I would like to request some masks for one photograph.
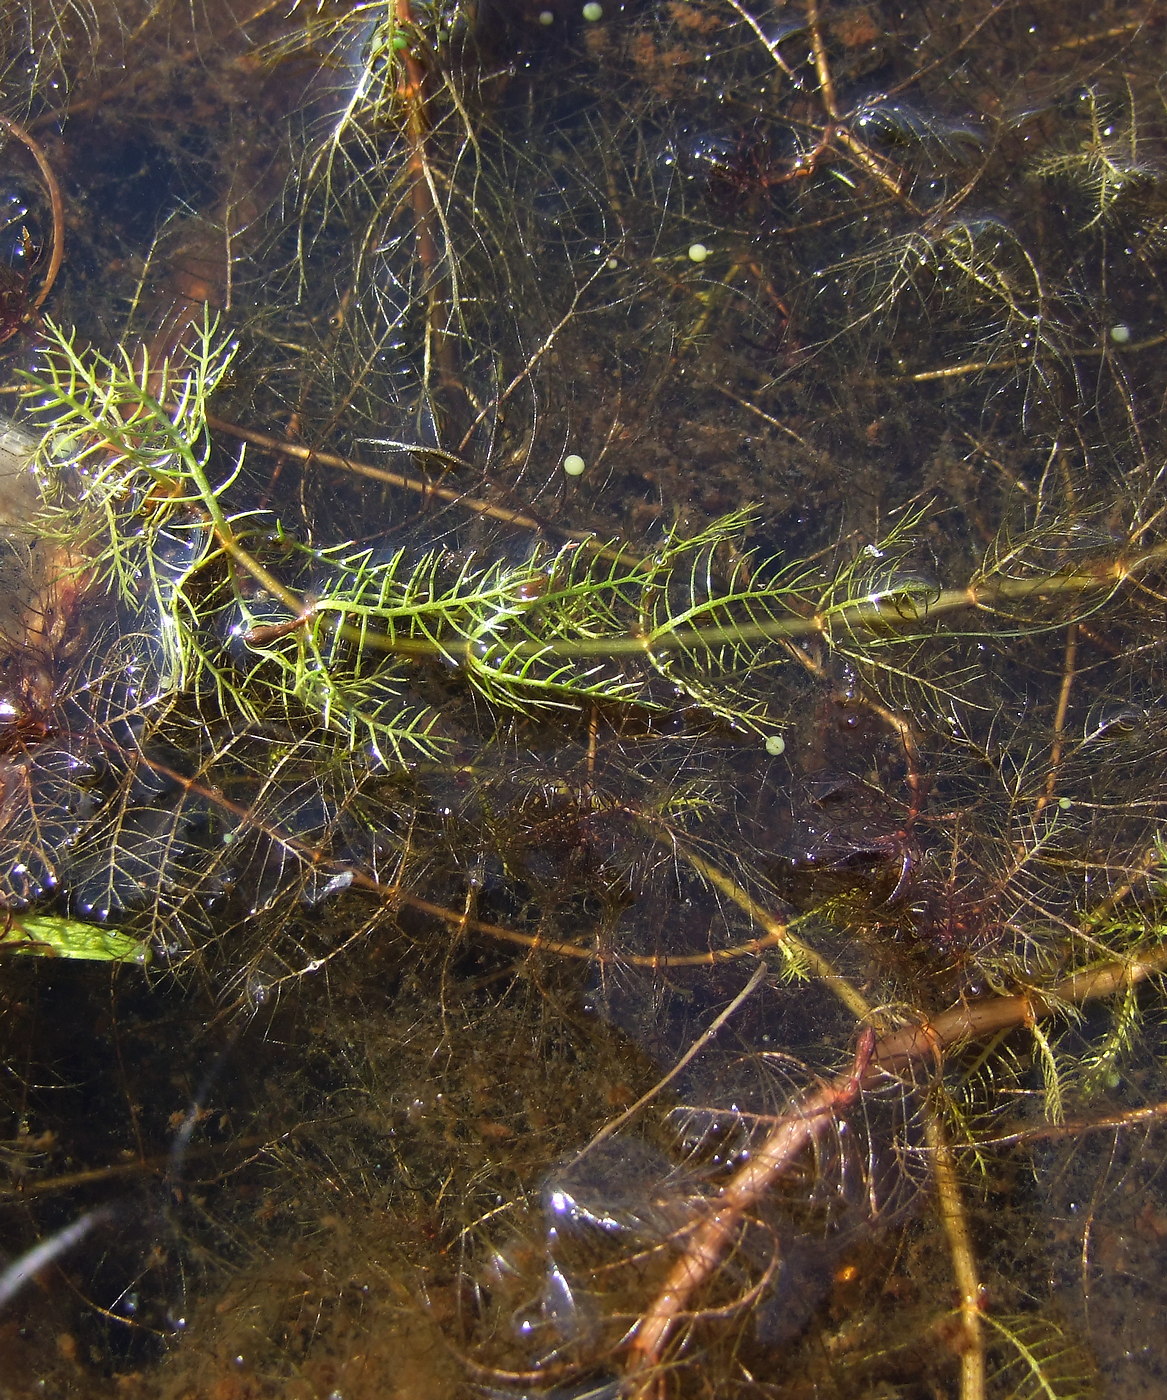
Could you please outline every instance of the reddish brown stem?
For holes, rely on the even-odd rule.
[[[251,646],[265,646],[307,625],[316,618],[316,606],[310,598],[305,598],[305,608],[294,617],[280,623],[255,626],[244,634],[244,641]]]
[[[643,1316],[631,1341],[631,1372],[647,1372],[659,1364],[676,1325],[687,1314],[690,1297],[713,1273],[735,1237],[745,1215],[807,1146],[816,1141],[857,1097],[864,1085],[876,1044],[874,1032],[867,1028],[861,1035],[852,1067],[843,1075],[809,1093],[786,1115],[734,1176],[709,1216],[695,1228],[648,1311]],[[656,1381],[647,1378],[642,1394],[648,1393]]]
[[[871,1030],[863,1032],[851,1071],[828,1084],[807,1092],[779,1122],[723,1190],[711,1215],[699,1222],[682,1244],[681,1254],[637,1326],[630,1345],[629,1371],[644,1378],[637,1395],[648,1396],[657,1384],[656,1370],[679,1323],[690,1311],[690,1299],[712,1276],[740,1228],[745,1216],[806,1148],[819,1139],[859,1094],[886,1077],[903,1075],[928,1058],[940,1065],[946,1050],[964,1042],[1028,1024],[1051,1015],[1059,1008],[1101,999],[1167,970],[1167,945],[1159,945],[1127,960],[1119,960],[1066,977],[1050,991],[991,998],[979,1003],[959,1003],[927,1023],[904,1027],[875,1040]]]
[[[55,283],[63,260],[65,229],[64,205],[59,185],[45,151],[24,127],[7,117],[0,115],[0,128],[24,145],[35,160],[50,201],[52,224],[52,239],[48,266],[36,295],[32,301],[25,319],[30,319],[37,314],[47,299]]]
[[[401,73],[397,91],[406,111],[406,130],[409,148],[407,159],[411,202],[415,213],[418,239],[417,250],[419,260],[427,276],[432,274],[438,260],[438,247],[434,229],[435,210],[426,177],[425,137],[427,128],[425,112],[425,72],[411,45],[407,45],[400,53]],[[395,15],[398,25],[408,31],[414,24],[410,0],[396,0]]]

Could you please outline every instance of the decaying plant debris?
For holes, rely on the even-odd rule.
[[[1164,1362],[1151,1320],[1160,1301],[1164,855],[1164,239],[1167,234],[1167,135],[1156,7],[986,3],[912,8],[698,0],[573,6],[377,0],[370,4],[6,10],[5,387],[0,785],[5,1200],[0,1218],[0,1395],[851,1397],[1138,1395]]]

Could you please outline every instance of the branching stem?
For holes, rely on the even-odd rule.
[[[873,1088],[890,1075],[900,1077],[930,1058],[940,1070],[946,1050],[966,1041],[1032,1023],[1068,1005],[1079,1006],[1105,997],[1167,969],[1167,946],[1157,942],[1136,950],[1130,958],[1104,964],[1066,977],[1051,992],[999,997],[972,1004],[960,1003],[928,1023],[903,1028],[876,1039],[870,1028],[863,1032],[852,1068],[847,1073],[801,1097],[728,1182],[709,1217],[684,1239],[681,1254],[637,1325],[629,1349],[628,1368],[632,1376],[644,1378],[636,1393],[647,1398],[658,1384],[657,1370],[677,1326],[689,1313],[692,1296],[714,1273],[749,1210],[808,1147],[833,1125],[860,1092]],[[969,1310],[981,1308],[980,1288],[970,1246],[962,1255],[958,1275],[962,1296],[962,1318],[967,1326]],[[976,1359],[965,1362],[965,1396],[976,1396]]]
[[[686,1238],[681,1253],[654,1300],[637,1324],[629,1349],[629,1371],[633,1377],[644,1378],[634,1393],[643,1398],[659,1392],[660,1377],[655,1373],[677,1324],[687,1315],[692,1295],[713,1273],[735,1237],[745,1215],[806,1147],[818,1139],[858,1097],[868,1072],[875,1041],[874,1031],[867,1029],[861,1035],[852,1066],[844,1074],[803,1096],[751,1155],[726,1186],[708,1217]]]

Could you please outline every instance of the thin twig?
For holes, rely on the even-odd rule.
[[[743,22],[748,26],[765,49],[775,64],[797,89],[802,86],[797,76],[789,66],[781,54],[778,40],[770,38],[754,16],[747,11],[739,0],[727,0],[727,2]]]
[[[971,1149],[978,1151],[987,1147],[998,1147],[1069,1138],[1077,1138],[1091,1132],[1122,1129],[1167,1119],[1167,1100],[1153,1104],[1091,1118],[1064,1121],[1060,1123],[1021,1128],[986,1138],[978,1138],[966,1145]]]
[[[574,1166],[596,1147],[618,1131],[655,1098],[711,1043],[718,1033],[759,986],[766,973],[766,964],[760,961],[744,986],[710,1024],[691,1044],[685,1052],[661,1078],[628,1108],[604,1125],[570,1162],[569,1166]]]
[[[374,480],[430,498],[459,506],[471,512],[532,532],[543,533],[550,528],[546,522],[512,508],[494,504],[456,489],[350,458],[308,447],[207,414],[206,420],[208,427],[272,453],[294,459],[308,465],[317,464]],[[453,453],[435,446],[389,441],[379,445],[434,459],[444,466],[474,470],[473,465]],[[555,528],[555,533],[596,549],[602,555],[605,550],[587,533]]]
[[[765,933],[766,939],[775,946],[787,948],[814,973],[860,1021],[868,1020],[873,1010],[856,987],[838,972],[831,962],[812,946],[796,936],[788,924],[770,913],[724,871],[705,859],[683,843],[672,840],[672,844],[678,856],[684,860],[712,887],[738,905]]]
[[[47,299],[56,281],[64,257],[65,229],[64,205],[59,184],[46,154],[41,146],[26,129],[8,117],[0,115],[0,127],[25,146],[35,160],[49,197],[52,222],[52,241],[48,266],[37,293],[30,305],[26,320],[37,314]]]
[[[1038,815],[1053,799],[1056,791],[1058,775],[1064,751],[1065,726],[1073,684],[1077,671],[1078,625],[1072,622],[1067,629],[1064,651],[1062,675],[1055,715],[1048,774],[1044,788],[1034,807],[1034,816]]]
[[[706,967],[745,958],[757,958],[764,950],[778,945],[787,935],[777,932],[724,948],[691,954],[638,954],[626,952],[608,952],[593,945],[579,945],[537,934],[529,934],[468,916],[468,911],[449,908],[411,894],[400,884],[384,883],[360,868],[329,857],[325,852],[257,817],[252,808],[225,795],[218,787],[200,782],[154,758],[139,757],[150,770],[183,788],[189,794],[234,816],[242,824],[264,836],[312,870],[348,877],[350,886],[380,899],[386,907],[405,907],[431,917],[460,931],[467,931],[543,953],[600,964],[608,963],[662,970],[685,967]]]
[[[418,56],[413,39],[417,29],[410,0],[395,0],[394,11],[397,34],[407,41],[397,55],[400,66],[396,94],[404,109],[403,128],[407,150],[405,166],[409,197],[415,220],[417,260],[421,268],[427,305],[425,359],[436,363],[441,382],[449,388],[457,384],[451,341],[447,331],[449,295],[448,280],[442,269],[446,262],[438,232],[443,226],[428,155],[429,114],[427,107],[427,73]]]
[[[806,8],[807,20],[813,58],[820,96],[827,115],[832,121],[838,121],[839,115],[834,88],[821,27],[818,0],[807,0]]]

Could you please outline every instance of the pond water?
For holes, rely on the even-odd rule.
[[[5,415],[0,459],[0,1038],[0,1397],[461,1397],[1123,1397],[1164,1392],[1163,1020],[1167,712],[1163,711],[1167,184],[1164,16],[1144,3],[752,4],[745,0],[130,4],[5,7],[0,328]]]

